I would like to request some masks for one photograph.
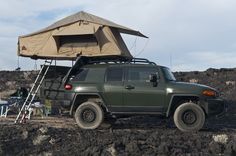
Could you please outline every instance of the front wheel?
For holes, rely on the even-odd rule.
[[[85,129],[95,129],[100,126],[103,121],[104,117],[104,114],[102,108],[97,104],[93,102],[88,101],[83,103],[76,109],[75,116],[74,115],[77,124],[80,128]]]
[[[201,129],[203,126],[205,122],[205,114],[202,108],[196,104],[189,102],[191,103],[184,103],[177,107],[174,114],[174,122],[177,128],[182,131],[185,132],[197,131]]]

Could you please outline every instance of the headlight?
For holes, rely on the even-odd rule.
[[[201,93],[206,96],[216,97],[217,95],[216,91],[210,90],[205,90]]]

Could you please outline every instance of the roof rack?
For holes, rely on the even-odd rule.
[[[116,63],[114,64],[122,63],[137,64],[147,64],[156,65],[156,63],[152,62],[147,59],[143,58],[133,58],[119,57],[115,57],[117,58],[111,57],[113,58],[90,58],[87,60],[87,64],[94,64],[109,63]]]
[[[135,63],[133,64],[137,63],[148,64],[156,65],[156,63],[152,62],[147,59],[143,58],[132,58],[130,61],[130,63]]]

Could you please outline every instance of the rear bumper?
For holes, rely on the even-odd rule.
[[[225,115],[227,111],[228,107],[226,102],[222,99],[209,99],[207,100],[208,110],[208,115],[211,116],[221,117]]]

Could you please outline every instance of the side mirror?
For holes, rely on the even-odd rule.
[[[150,82],[157,82],[157,75],[156,74],[153,74],[149,75]]]
[[[149,75],[150,82],[154,83],[153,84],[153,87],[157,87],[158,82],[158,78],[156,74],[153,74]]]

